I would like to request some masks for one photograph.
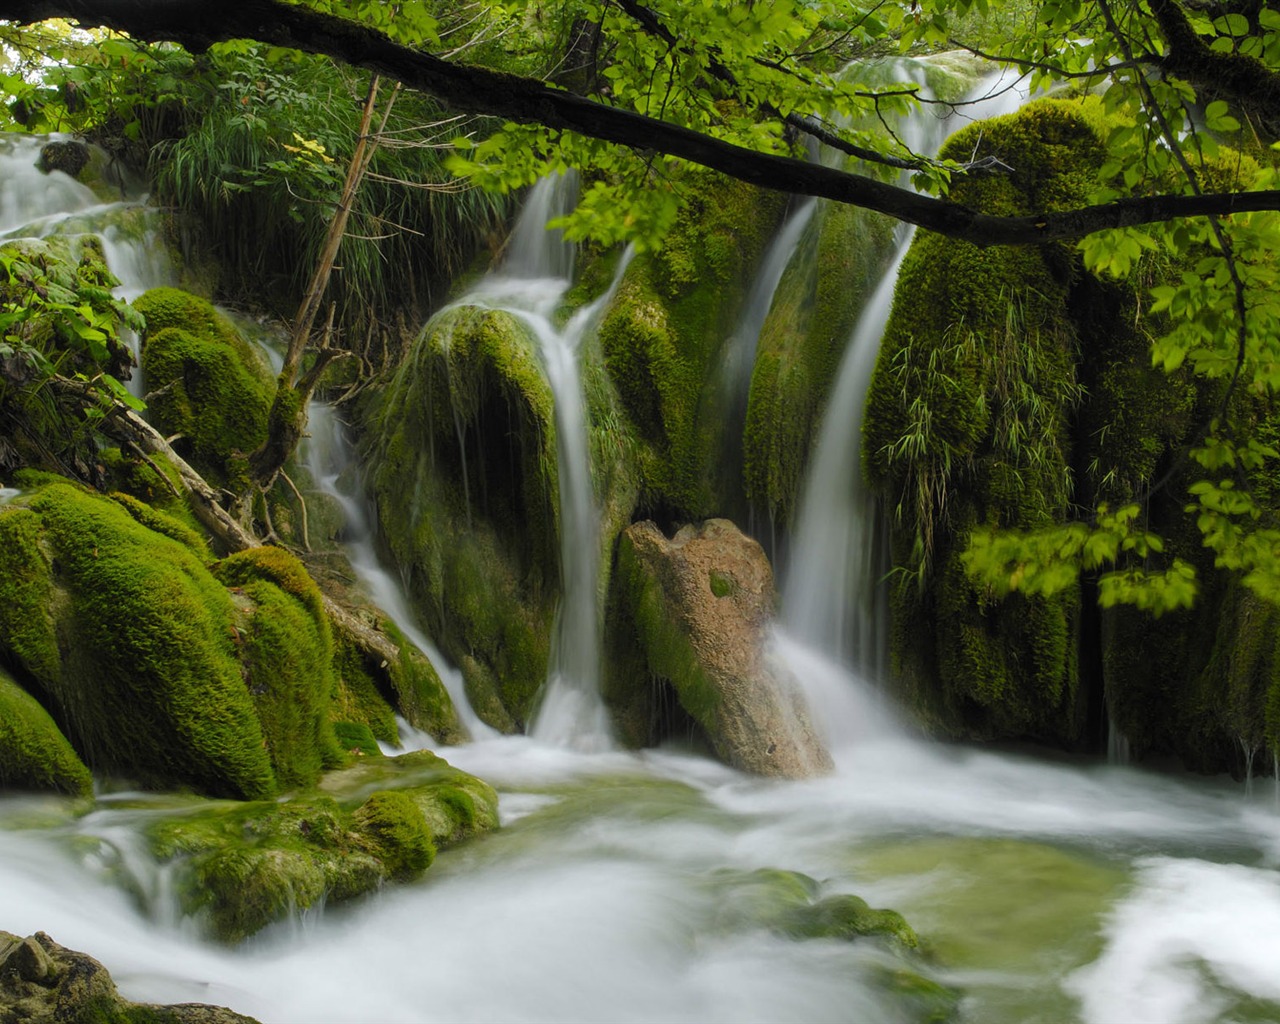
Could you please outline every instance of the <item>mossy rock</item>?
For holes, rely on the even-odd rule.
[[[363,802],[376,793],[391,791],[403,794],[414,802],[427,824],[432,843],[439,847],[445,847],[498,826],[498,798],[494,789],[482,780],[453,766],[430,751],[422,750],[387,758],[362,758],[349,768],[326,774],[320,787],[347,806]]]
[[[5,1007],[5,1023],[57,1021],[78,1024],[257,1024],[256,1020],[223,1007],[193,1003],[162,1005],[133,1003],[121,997],[106,968],[91,956],[62,947],[43,932],[24,938],[0,930],[0,1006]]]
[[[599,329],[599,347],[634,442],[640,471],[642,509],[669,508],[683,519],[698,519],[723,511],[729,491],[738,492],[740,483],[726,480],[724,427],[730,422],[725,391],[712,385],[729,331],[752,280],[755,266],[783,209],[779,198],[715,174],[695,174],[682,183],[680,213],[661,250],[634,258]]]
[[[946,735],[982,738],[1021,736],[1068,744],[1084,740],[1087,702],[1079,667],[1080,592],[1070,588],[1051,599],[1022,596],[996,602],[972,583],[959,559],[971,530],[987,526],[1033,528],[1064,520],[1074,499],[1073,421],[1084,394],[1076,376],[1079,330],[1072,314],[1077,258],[1072,250],[1054,246],[985,249],[920,231],[904,261],[867,401],[862,440],[864,472],[894,510],[891,654],[894,673],[908,702],[930,728]],[[992,155],[1016,169],[1012,174],[958,181],[951,198],[992,214],[1017,215],[1078,205],[1093,187],[1103,156],[1096,102],[1042,101],[958,132],[944,147],[942,155]]]
[[[374,890],[388,873],[353,827],[350,816],[329,797],[313,795],[283,802],[201,803],[185,814],[167,816],[150,827],[148,835],[153,854],[163,861],[178,859],[181,864],[176,877],[176,895],[185,914],[204,920],[213,936],[224,942],[237,942],[292,913],[303,911],[324,899],[338,901]]]
[[[92,793],[92,779],[88,770],[46,710],[0,668],[0,788],[52,790],[85,797]]]
[[[180,447],[198,468],[211,473],[222,483],[237,486],[245,475],[244,458],[265,441],[275,385],[260,357],[227,320],[206,301],[175,288],[154,288],[136,300],[133,307],[147,319],[142,348],[142,368],[150,398],[148,410],[152,423],[165,435],[181,435]]]
[[[318,587],[295,557],[279,547],[257,547],[231,556],[213,566],[214,575],[237,597],[237,623],[234,634],[244,682],[251,694],[278,783],[285,787],[313,785],[323,768],[340,766],[345,760],[334,736],[329,714],[329,699],[335,685],[333,674],[333,645],[329,622]]]
[[[239,942],[269,924],[321,903],[346,901],[376,890],[386,881],[409,881],[421,875],[433,861],[438,849],[497,826],[497,798],[491,786],[423,750],[391,759],[375,754],[361,758],[354,767],[324,776],[321,790],[281,801],[203,802],[182,812],[160,818],[148,829],[148,841],[155,857],[178,863],[177,896],[185,913],[204,920],[213,936],[224,942]]]
[[[186,785],[214,795],[265,797],[284,787],[311,786],[324,768],[346,763],[332,732],[329,703],[336,684],[330,626],[318,588],[298,560],[281,548],[254,548],[207,567],[208,549],[183,524],[125,495],[105,498],[64,482],[49,482],[0,509],[0,655],[16,667],[24,684],[51,712],[79,754],[94,770],[125,775],[148,784]]]
[[[234,650],[235,607],[230,596],[188,547],[137,522],[117,503],[66,484],[52,484],[0,510],[0,543],[8,571],[0,577],[7,614],[0,615],[0,648],[31,682],[86,762],[96,770],[122,773],[145,781],[191,785],[211,793],[257,796],[273,793],[276,783],[262,732]]]
[[[370,627],[384,634],[399,650],[397,658],[384,660],[362,649],[355,639],[335,623],[335,687],[331,701],[331,713],[336,721],[346,720],[366,726],[376,739],[395,745],[400,743],[397,712],[413,727],[428,733],[441,744],[452,744],[466,739],[451,698],[431,661],[407,639],[390,619],[375,609],[362,609],[359,613]]]
[[[477,670],[467,674],[469,683],[482,676],[495,680],[503,713],[487,717],[498,728],[526,722],[545,675],[559,584],[557,459],[552,397],[528,334],[514,316],[498,311],[463,306],[446,311],[428,324],[400,368],[366,415],[366,450],[382,533],[397,563],[409,572],[409,591],[429,633],[455,663],[470,657]]]
[[[426,819],[415,801],[401,791],[379,791],[371,795],[352,815],[353,824],[363,834],[393,880],[410,880],[419,876],[430,866],[437,854]]]
[[[759,338],[749,394],[743,443],[745,492],[750,502],[780,525],[792,521],[813,442],[842,358],[860,313],[893,251],[894,224],[890,219],[848,206],[823,202],[818,205],[781,280]]]

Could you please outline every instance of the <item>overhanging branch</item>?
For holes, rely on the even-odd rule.
[[[764,188],[824,198],[864,208],[982,246],[1034,244],[1076,238],[1101,230],[1181,218],[1280,209],[1280,190],[1197,195],[1166,195],[1132,198],[1080,209],[1025,217],[997,217],[858,175],[790,158],[756,152],[691,130],[569,94],[538,81],[483,68],[459,65],[401,45],[375,30],[280,0],[241,0],[233,4],[210,5],[204,0],[8,0],[5,13],[8,20],[26,23],[57,17],[75,20],[86,26],[114,28],[141,40],[177,42],[197,52],[218,41],[241,38],[317,53],[400,80],[409,87],[428,92],[462,110],[573,132],[638,150],[663,152]]]

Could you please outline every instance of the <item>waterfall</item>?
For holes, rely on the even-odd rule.
[[[343,547],[353,570],[373,601],[396,625],[404,636],[426,656],[436,670],[453,703],[460,722],[473,739],[489,738],[497,733],[481,721],[468,700],[461,672],[451,665],[418,626],[403,587],[382,565],[375,550],[371,519],[362,500],[342,485],[353,477],[352,447],[332,406],[314,399],[309,405],[309,435],[304,442],[305,463],[318,489],[336,500],[344,512]]]
[[[887,614],[877,597],[878,579],[886,564],[882,554],[884,543],[874,499],[861,480],[860,437],[864,402],[882,336],[890,314],[897,275],[914,231],[899,227],[894,254],[853,330],[832,390],[807,474],[792,535],[791,559],[783,588],[783,622],[790,635],[873,677],[883,672]],[[934,154],[948,134],[960,127],[958,120],[990,117],[1016,110],[1027,98],[1012,72],[998,72],[984,79],[970,95],[963,112],[942,119],[926,108],[910,115],[898,131],[916,153]]]
[[[610,301],[630,260],[630,250],[623,256],[608,289],[561,326],[553,318],[571,282],[575,252],[558,231],[547,231],[547,221],[570,210],[573,204],[577,185],[572,175],[546,177],[534,186],[514,227],[503,263],[460,301],[506,311],[523,323],[536,343],[554,400],[558,458],[561,595],[546,683],[530,729],[532,736],[551,744],[589,750],[606,748],[612,744],[608,716],[599,692],[601,623],[598,590],[600,558],[600,529],[588,455],[586,411],[579,365],[581,344]]]
[[[743,474],[743,435],[746,422],[748,398],[759,338],[783,275],[791,261],[813,216],[817,201],[809,197],[791,211],[764,253],[744,306],[732,333],[724,345],[724,355],[719,368],[718,381],[728,412],[724,429],[724,451],[727,480],[741,481]]]
[[[7,135],[0,137],[0,242],[19,239],[88,234],[99,238],[107,267],[120,282],[112,294],[130,303],[149,288],[176,283],[176,273],[162,240],[160,213],[147,205],[147,195],[118,172],[108,184],[119,193],[119,199],[104,202],[88,186],[57,170],[46,173],[38,168],[42,146],[60,137]],[[118,337],[138,361],[139,337],[122,324]],[[135,371],[128,387],[139,398],[143,393],[141,375]]]

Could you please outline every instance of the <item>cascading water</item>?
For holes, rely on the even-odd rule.
[[[574,250],[557,231],[547,231],[547,222],[571,209],[577,186],[572,175],[547,177],[534,186],[515,225],[503,263],[460,301],[508,311],[525,325],[536,342],[554,399],[557,439],[562,593],[546,684],[530,732],[537,740],[589,751],[607,748],[612,743],[608,715],[599,694],[600,659],[599,562],[600,532],[587,448],[586,412],[579,367],[579,348],[611,299],[631,256],[625,253],[607,291],[577,312],[561,327],[553,319],[572,280]]]
[[[106,264],[120,283],[113,291],[117,297],[130,302],[150,288],[174,283],[176,274],[161,238],[159,212],[146,205],[146,196],[123,171],[112,174],[108,184],[119,197],[104,201],[90,188],[59,170],[44,172],[39,167],[42,148],[51,138],[4,134],[0,136],[0,241],[32,237],[95,235],[100,239]],[[137,360],[139,338],[130,330],[122,326],[119,336]],[[133,394],[142,395],[140,374],[135,371],[129,386]],[[99,152],[98,159],[108,159]]]
[[[875,502],[861,481],[860,438],[864,400],[892,305],[896,278],[914,231],[899,226],[894,253],[876,289],[864,307],[842,359],[807,476],[792,537],[782,603],[784,627],[792,638],[807,643],[874,679],[884,670],[886,625],[883,603],[877,598],[878,578],[885,565],[881,553],[883,545]],[[962,108],[965,120],[1015,111],[1027,98],[1014,73],[1001,72],[984,79]],[[927,109],[910,115],[898,131],[915,153],[934,154],[948,134],[957,128],[956,115],[942,119]],[[826,726],[833,740],[852,724],[827,721]],[[917,66],[917,80],[923,88],[923,71]]]
[[[309,426],[303,452],[307,466],[318,488],[339,502],[344,514],[343,547],[352,568],[376,605],[393,620],[403,635],[429,659],[449,694],[462,725],[473,739],[489,738],[497,734],[477,716],[468,699],[461,673],[448,662],[418,626],[403,589],[395,578],[383,567],[376,553],[370,519],[362,500],[343,487],[354,476],[350,444],[345,435],[343,425],[330,404],[313,400],[309,407]]]
[[[724,354],[719,371],[719,385],[725,397],[728,414],[724,429],[726,469],[734,481],[742,478],[742,441],[746,420],[748,395],[759,338],[783,275],[812,219],[818,201],[806,198],[791,211],[764,253],[748,294],[747,302],[724,348]]]

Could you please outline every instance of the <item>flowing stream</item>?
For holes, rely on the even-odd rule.
[[[476,715],[467,697],[461,673],[447,661],[418,625],[402,586],[383,565],[377,554],[369,515],[363,499],[357,494],[358,480],[352,460],[352,447],[344,431],[344,426],[331,405],[314,400],[309,406],[308,436],[303,453],[309,471],[318,488],[338,502],[344,514],[343,548],[353,570],[375,604],[393,620],[404,636],[428,658],[439,675],[467,732],[476,740],[496,733]]]

